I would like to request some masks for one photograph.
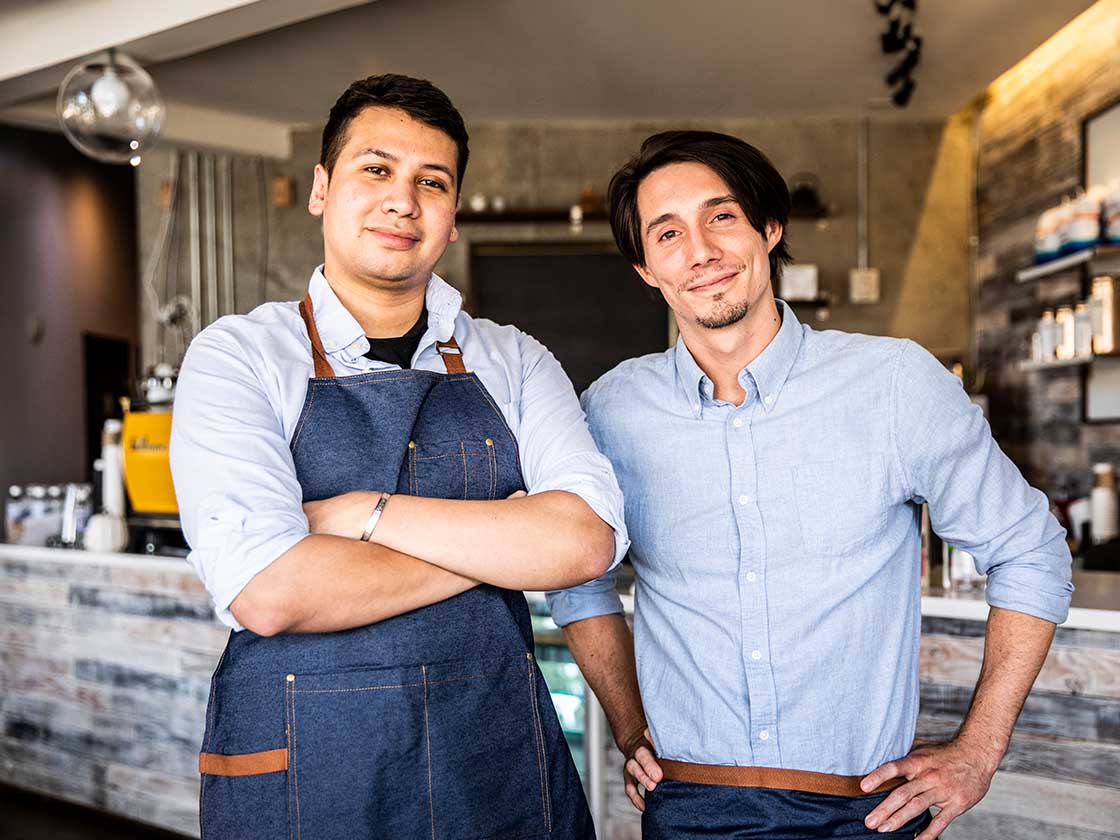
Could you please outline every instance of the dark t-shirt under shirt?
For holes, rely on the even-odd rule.
[[[364,356],[373,360],[394,364],[404,369],[409,369],[414,355],[421,339],[428,326],[428,314],[425,306],[416,323],[403,336],[394,338],[367,338],[369,349]]]

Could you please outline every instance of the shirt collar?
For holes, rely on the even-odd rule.
[[[369,350],[369,346],[361,326],[350,312],[340,301],[327,280],[321,264],[313,273],[309,285],[315,321],[327,355],[337,355],[352,362]],[[418,347],[418,352],[440,341],[446,341],[452,337],[456,319],[462,307],[461,293],[433,272],[428,282],[425,299],[428,312],[428,327]]]
[[[782,320],[778,333],[764,349],[740,374],[741,384],[749,389],[749,383],[741,382],[748,374],[753,379],[764,408],[768,411],[774,407],[782,387],[788,378],[801,348],[803,333],[800,323],[789,306],[780,300],[775,300]],[[678,337],[674,352],[678,380],[691,409],[696,416],[700,416],[702,403],[706,396],[702,389],[707,377],[686,346],[682,337]]]
[[[768,411],[774,407],[782,388],[789,376],[800,352],[803,339],[803,330],[791,307],[780,300],[776,302],[782,322],[777,334],[766,347],[747,367],[754,379],[763,405]]]

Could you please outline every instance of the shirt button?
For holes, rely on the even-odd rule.
[[[760,740],[765,741],[769,739],[770,734],[768,730],[764,729],[759,732],[759,736]]]
[[[750,500],[749,496],[745,495],[738,496],[738,501],[740,505],[745,505],[749,504]]]
[[[746,574],[746,580],[749,582],[754,582],[757,577],[756,572],[751,571]]]
[[[773,403],[774,399],[774,395],[767,395],[764,399],[764,403],[769,406]]]
[[[737,417],[733,421],[733,426],[736,428],[741,428],[743,425],[743,420]]]
[[[751,653],[751,658],[756,661],[761,659],[762,655],[760,650],[753,650]]]

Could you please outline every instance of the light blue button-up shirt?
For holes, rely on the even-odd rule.
[[[682,342],[663,353],[626,361],[592,385],[583,398],[592,434],[615,468],[623,493],[635,576],[635,647],[642,698],[657,749],[664,758],[711,764],[763,766],[860,775],[909,752],[919,706],[920,570],[920,504],[928,501],[933,527],[944,539],[969,551],[988,578],[987,602],[1057,622],[1065,620],[1071,591],[1069,550],[1043,493],[1030,487],[993,440],[981,410],[969,401],[959,381],[921,347],[910,341],[810,329],[780,302],[783,324],[769,346],[738,375],[747,396],[741,406],[712,400],[712,384]],[[548,596],[558,624],[622,610],[610,572],[598,581]]]
[[[241,629],[228,606],[253,577],[310,533],[289,446],[313,372],[311,345],[296,302],[263,304],[248,315],[224,316],[197,335],[187,352],[177,384],[170,449],[170,459],[182,525],[191,550],[189,559],[213,598],[218,618],[235,629]],[[478,375],[518,441],[521,469],[530,494],[560,489],[580,496],[615,532],[617,564],[628,547],[621,494],[608,461],[596,449],[572,386],[554,356],[539,342],[515,328],[472,317],[461,310],[462,295],[434,274],[425,292],[429,323],[412,360],[412,368],[446,372],[435,343],[456,336],[466,368]],[[317,328],[337,377],[397,366],[364,357],[370,346],[360,325],[334,293],[319,267],[308,284]]]

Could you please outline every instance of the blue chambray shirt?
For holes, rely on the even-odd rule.
[[[920,572],[920,504],[928,501],[933,527],[943,538],[971,552],[988,579],[987,602],[1059,623],[1066,618],[1071,591],[1069,551],[1044,495],[1030,486],[993,440],[981,410],[969,401],[958,379],[912,341],[817,330],[800,324],[789,307],[779,302],[783,325],[768,347],[738,375],[747,396],[741,406],[712,400],[712,384],[681,341],[666,352],[625,361],[592,385],[583,398],[593,437],[614,467],[623,491],[636,581],[634,634],[641,696],[660,756],[708,764],[765,766],[858,776],[909,752],[919,706]],[[597,581],[548,595],[558,624],[621,611],[611,571]]]

